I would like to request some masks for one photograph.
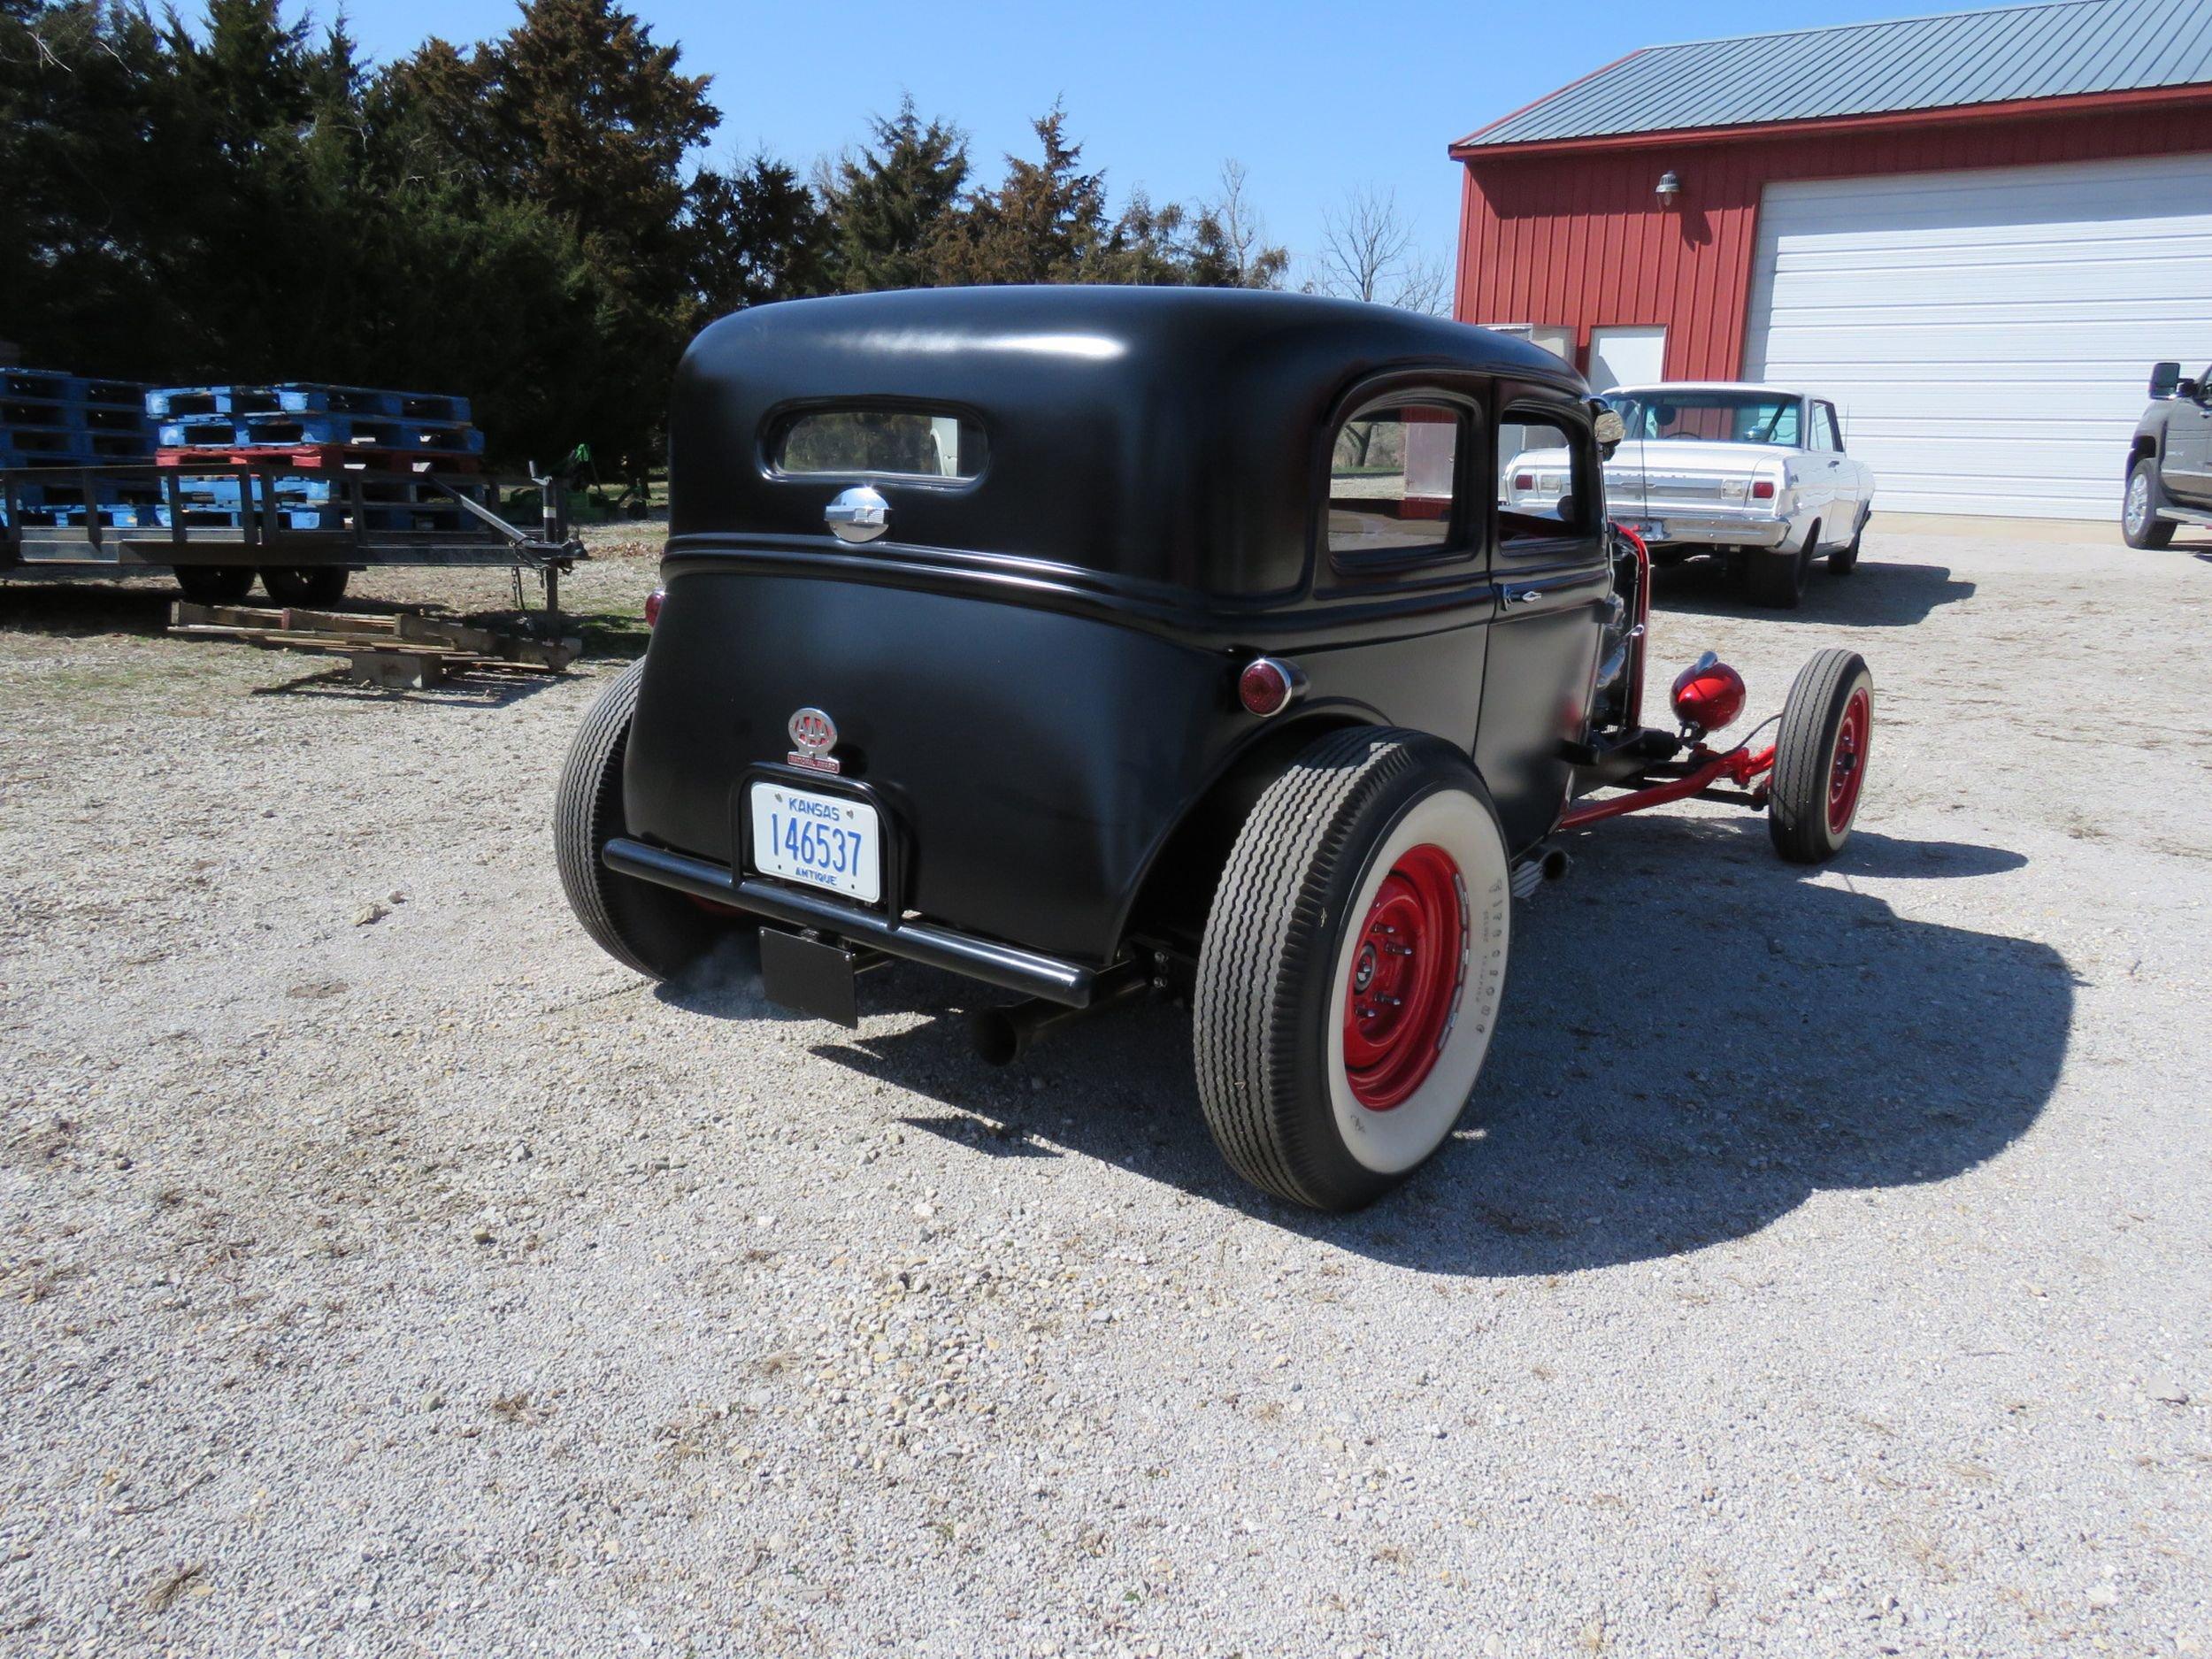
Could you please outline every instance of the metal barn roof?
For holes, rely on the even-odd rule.
[[[2212,82],[2212,0],[2061,0],[2046,4],[1642,49],[1463,139],[1456,149],[1924,110]]]

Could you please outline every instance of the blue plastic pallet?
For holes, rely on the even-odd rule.
[[[287,411],[239,416],[212,416],[163,422],[157,430],[160,447],[287,447],[320,445],[473,453],[483,449],[483,434],[472,426],[457,423],[418,421],[389,418]]]
[[[105,461],[151,459],[150,448],[143,430],[114,432],[92,430],[82,426],[0,423],[0,466],[11,467],[71,464],[96,464]]]
[[[91,513],[97,512],[103,526],[119,529],[154,528],[157,521],[165,527],[165,518],[159,518],[160,510],[147,504],[104,503],[90,510],[81,504],[32,506],[27,503],[21,509],[24,527],[82,527]],[[0,503],[0,525],[8,522],[4,503]]]
[[[95,430],[131,434],[151,448],[151,421],[138,407],[0,396],[0,427],[32,427],[81,431]]]
[[[457,532],[470,527],[460,510],[440,511],[408,506],[365,507],[359,518],[358,528],[370,531]],[[275,514],[276,526],[284,529],[342,531],[352,527],[349,512],[340,505],[280,506]],[[244,515],[235,510],[186,504],[182,520],[188,527],[239,528]],[[156,523],[166,529],[173,522],[172,510],[165,504],[151,510]],[[257,522],[267,523],[265,516],[257,512]]]
[[[81,506],[85,492],[81,482],[19,484],[14,490],[15,499],[27,509]],[[150,506],[159,499],[159,490],[152,486],[117,485],[108,481],[95,480],[94,500],[104,504],[121,503]]]
[[[273,480],[279,503],[349,504],[357,498],[366,506],[415,506],[451,509],[451,499],[434,487],[403,475],[356,475],[342,481],[326,478],[280,475]],[[242,499],[242,480],[232,476],[195,476],[188,468],[179,467],[181,494],[187,504],[237,508]],[[460,492],[481,502],[484,488],[480,485],[456,485]],[[263,487],[257,483],[251,499],[257,502],[266,498]]]
[[[0,368],[0,401],[27,400],[85,407],[93,406],[143,411],[146,388],[141,383],[79,376],[56,371]]]
[[[272,412],[327,413],[466,424],[472,419],[469,400],[449,394],[411,392],[291,381],[263,385],[244,384],[152,388],[144,394],[144,407],[149,415],[175,419],[222,415],[237,416]]]

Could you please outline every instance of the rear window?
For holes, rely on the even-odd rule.
[[[910,410],[849,409],[812,411],[784,421],[772,445],[772,462],[779,471],[795,474],[873,474],[930,480],[976,478],[987,460],[987,440],[979,425],[956,413]]]
[[[1623,417],[1628,442],[1710,441],[1794,446],[1800,442],[1800,414],[1797,398],[1755,391],[1659,390],[1606,394],[1603,400]]]

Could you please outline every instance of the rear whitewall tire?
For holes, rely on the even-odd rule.
[[[1463,973],[1455,1010],[1434,1067],[1407,1101],[1385,1111],[1361,1105],[1350,1087],[1341,1021],[1330,1022],[1328,1073],[1332,1107],[1346,1149],[1364,1169],[1394,1179],[1409,1172],[1438,1149],[1455,1125],[1486,1061],[1502,997],[1509,944],[1509,864],[1494,813],[1471,795],[1448,790],[1425,797],[1406,812],[1374,855],[1347,918],[1364,918],[1398,859],[1414,848],[1434,844],[1450,855],[1463,883],[1463,918],[1467,930]],[[1357,927],[1347,927],[1330,987],[1329,1010],[1342,1008],[1350,987],[1361,941]]]
[[[1433,736],[1386,727],[1328,733],[1308,745],[1263,793],[1238,833],[1209,909],[1194,998],[1194,1056],[1202,1108],[1217,1146],[1237,1173],[1285,1201],[1324,1210],[1354,1210],[1388,1191],[1446,1141],[1472,1089],[1494,1030],[1509,945],[1509,867],[1503,833],[1479,776],[1466,754]],[[1347,1053],[1347,1026],[1357,1015],[1365,1051],[1356,1072]],[[1377,902],[1385,887],[1410,912],[1386,915]],[[1363,1005],[1348,1001],[1363,949]],[[1408,922],[1394,937],[1384,922]]]

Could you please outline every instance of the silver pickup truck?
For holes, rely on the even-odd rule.
[[[1875,484],[1870,469],[1846,453],[1834,404],[1797,391],[1749,383],[1686,382],[1611,389],[1601,396],[1624,421],[1626,435],[1605,465],[1607,507],[1610,517],[1637,531],[1659,565],[1673,564],[1695,555],[1724,556],[1762,603],[1784,607],[1799,603],[1812,562],[1824,555],[1838,574],[1855,567]],[[1509,429],[1501,434],[1501,501],[1525,511],[1564,489],[1566,456],[1559,450],[1519,449]]]

